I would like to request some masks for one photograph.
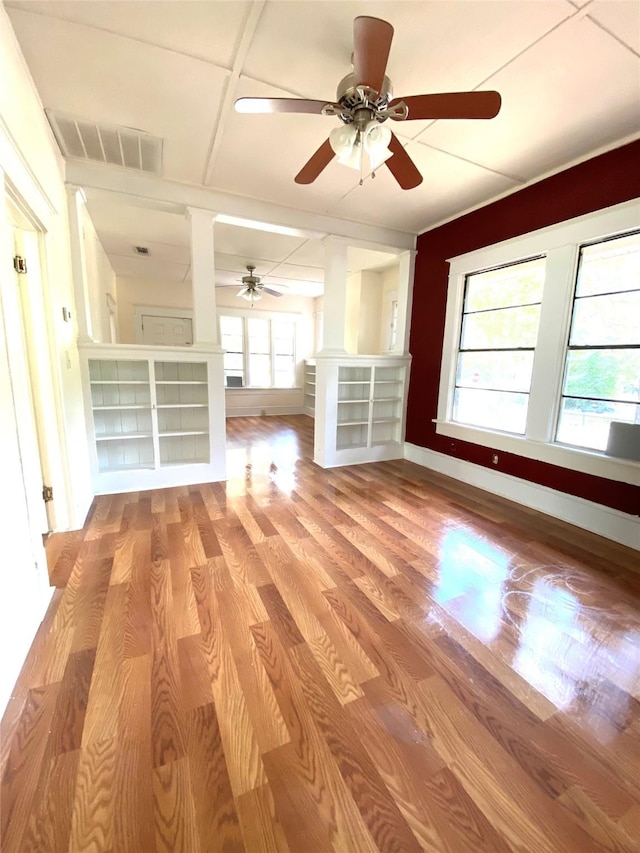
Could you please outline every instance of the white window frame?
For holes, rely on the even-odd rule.
[[[562,384],[571,318],[579,251],[582,244],[626,233],[640,228],[640,200],[636,199],[450,259],[450,267],[436,428],[438,434],[586,473],[633,484],[640,483],[640,463],[611,457],[598,451],[555,443],[555,431],[562,390]],[[531,382],[526,431],[523,436],[457,423],[452,420],[453,400],[466,276],[473,273],[526,260],[541,255],[547,257],[539,329]]]
[[[273,327],[273,321],[293,321],[295,326],[293,363],[294,379],[294,385],[283,387],[272,384],[268,386],[257,386],[245,384],[241,388],[234,388],[230,390],[264,390],[268,389],[285,390],[301,389],[298,354],[301,350],[299,338],[301,331],[301,314],[290,312],[276,312],[252,309],[246,310],[231,308],[221,305],[218,309],[218,331],[220,336],[220,316],[242,317],[243,323],[243,372],[245,381],[249,379],[248,319],[264,319],[269,321],[269,342],[271,369],[271,376],[275,377],[275,357]]]

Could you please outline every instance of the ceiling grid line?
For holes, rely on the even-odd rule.
[[[224,94],[220,106],[212,138],[205,162],[203,173],[202,183],[208,186],[224,133],[226,123],[236,96],[237,87],[244,63],[265,5],[267,0],[254,0],[248,14],[234,59],[231,72],[226,82]]]
[[[586,7],[575,8],[575,11],[568,14],[565,18],[558,22],[532,41],[493,71],[482,79],[473,89],[474,92],[486,84],[502,71],[510,66],[537,45],[543,41],[550,35],[566,25],[568,22],[578,20],[587,16]],[[415,137],[413,141],[418,141],[421,136],[435,124],[437,120],[431,122]]]
[[[599,28],[623,47],[632,53],[635,57],[640,58],[640,53],[637,51],[630,45],[599,21],[589,13],[585,16],[589,19],[589,21]]]

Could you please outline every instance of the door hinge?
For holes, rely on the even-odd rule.
[[[20,274],[27,274],[27,267],[26,258],[16,255],[13,259],[13,263],[15,271]]]
[[[50,486],[43,485],[42,496],[44,503],[53,501],[53,488]]]

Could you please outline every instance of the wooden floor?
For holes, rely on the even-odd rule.
[[[48,549],[56,593],[2,722],[2,851],[202,851],[291,851],[509,851],[579,853],[640,850],[640,576],[633,574],[636,553],[399,461],[323,471],[311,463],[312,421],[303,416],[229,421],[229,482],[97,498],[84,530],[54,537]]]

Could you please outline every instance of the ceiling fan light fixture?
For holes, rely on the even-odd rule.
[[[364,148],[369,157],[371,170],[375,170],[387,160],[392,155],[388,148],[392,137],[391,131],[373,119],[367,126],[364,133]]]
[[[330,133],[329,140],[331,147],[333,151],[341,162],[350,157],[356,142],[358,133],[356,128],[351,124],[349,125],[342,125],[333,129]]]
[[[254,290],[248,290],[247,292],[242,294],[242,298],[252,303],[258,301],[262,298],[261,294]]]

